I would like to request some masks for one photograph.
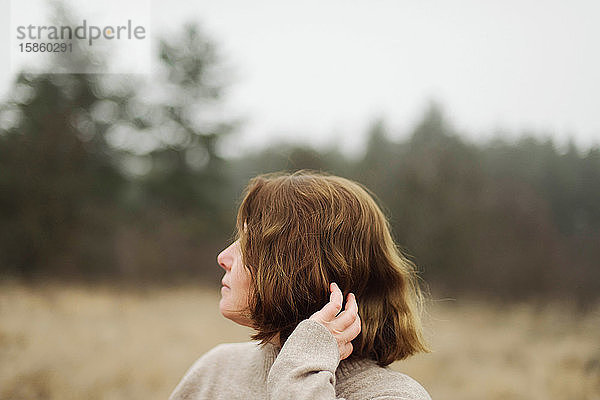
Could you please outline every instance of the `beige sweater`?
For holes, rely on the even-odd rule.
[[[225,344],[218,345],[195,362],[172,393],[169,400],[201,400],[239,399],[300,400],[304,399],[319,400],[333,399],[348,400],[363,400],[367,399],[390,400],[394,399],[413,400],[432,400],[425,389],[417,382],[408,376],[377,365],[374,361],[365,359],[357,360],[348,359],[339,361],[339,351],[336,341],[327,328],[313,320],[304,320],[299,324],[280,350],[270,343],[262,347],[256,342]]]

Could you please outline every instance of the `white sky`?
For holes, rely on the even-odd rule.
[[[246,118],[242,130],[227,145],[231,154],[282,138],[291,138],[318,145],[340,141],[343,149],[356,152],[363,141],[363,133],[374,118],[385,117],[395,137],[404,136],[419,118],[428,102],[433,99],[441,103],[453,124],[474,140],[483,140],[499,129],[517,134],[524,130],[534,130],[551,135],[561,144],[570,136],[582,147],[600,143],[600,2],[596,0],[548,1],[520,0],[489,1],[473,0],[438,1],[426,0],[310,0],[296,1],[270,0],[198,0],[192,1],[173,0],[166,2],[152,1],[152,35],[176,31],[187,21],[199,21],[216,41],[227,64],[236,72],[228,94],[227,113]],[[0,94],[6,93],[11,76],[3,56],[0,60]],[[7,31],[0,40],[0,50],[7,54]],[[0,16],[4,31],[8,22],[5,16]]]

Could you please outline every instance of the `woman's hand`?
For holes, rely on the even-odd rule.
[[[330,288],[330,301],[320,310],[312,315],[309,319],[317,321],[328,329],[337,341],[340,355],[340,360],[347,358],[353,351],[351,340],[357,337],[361,330],[361,322],[358,313],[358,306],[353,292],[348,294],[345,310],[338,315],[338,313],[342,308],[343,295],[336,283],[331,283]]]

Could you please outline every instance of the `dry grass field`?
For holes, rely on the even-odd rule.
[[[187,288],[133,290],[111,288],[56,285],[32,287],[3,283],[0,287],[0,400],[73,399],[166,399],[186,370],[197,357],[218,343],[248,340],[250,331],[223,319],[217,311],[218,289]],[[540,307],[526,304],[494,306],[476,302],[446,301],[432,304],[427,318],[428,336],[435,352],[393,364],[393,368],[409,374],[422,383],[435,399],[479,400],[484,399],[576,399],[587,400],[600,399],[600,306],[582,315],[566,305],[554,304]]]

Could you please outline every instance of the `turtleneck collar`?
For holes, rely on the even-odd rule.
[[[343,360],[340,362],[336,371],[336,376],[337,380],[350,378],[360,372],[373,367],[378,367],[376,362],[373,360],[365,358],[349,358]]]
[[[268,372],[270,369],[281,349],[281,348],[271,343],[267,343],[262,347],[261,351],[263,352],[264,356],[264,370]]]

